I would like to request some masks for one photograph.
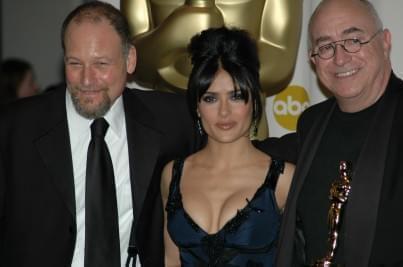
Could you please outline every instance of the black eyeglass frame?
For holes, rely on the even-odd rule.
[[[335,41],[318,47],[317,51],[318,51],[322,48],[329,45],[332,47],[333,51],[332,55],[329,57],[322,57],[319,52],[313,53],[312,52],[311,57],[313,57],[317,56],[321,59],[325,60],[333,58],[336,52],[336,48],[339,44],[343,49],[345,51],[348,53],[358,53],[361,49],[362,46],[371,42],[379,33],[383,32],[383,29],[378,29],[369,39],[369,40],[363,42],[356,38],[351,38]],[[350,51],[346,49],[345,44],[348,41],[355,41],[360,44],[358,50],[354,51]]]

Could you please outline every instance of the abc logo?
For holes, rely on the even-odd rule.
[[[299,115],[309,106],[309,99],[308,95],[306,91],[303,87],[299,86],[289,86],[284,90],[280,93],[275,96],[273,103],[273,113],[276,120],[278,124],[279,124],[284,128],[291,131],[295,131]]]

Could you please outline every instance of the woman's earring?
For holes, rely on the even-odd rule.
[[[199,117],[197,120],[197,125],[198,131],[201,137],[202,135],[203,137],[204,133],[201,123],[201,119]]]
[[[251,126],[250,133],[250,139],[252,140],[256,139],[257,135],[258,129],[257,121],[255,120],[254,120]]]

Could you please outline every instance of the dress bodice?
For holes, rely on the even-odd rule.
[[[274,266],[277,238],[280,226],[281,216],[275,200],[274,192],[279,175],[284,169],[284,161],[273,160],[264,182],[256,191],[254,195],[250,200],[246,199],[245,206],[217,232],[213,234],[209,234],[196,224],[183,207],[180,185],[184,160],[180,159],[175,161],[173,168],[172,177],[166,209],[167,213],[167,228],[171,238],[179,249],[182,266],[243,266]]]

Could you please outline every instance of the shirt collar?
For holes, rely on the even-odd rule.
[[[70,130],[73,134],[72,134],[71,138],[79,138],[84,135],[89,133],[89,128],[93,120],[94,119],[88,119],[80,115],[76,110],[72,101],[70,93],[67,88],[66,93],[66,108],[68,121]],[[109,111],[105,114],[104,118],[106,119],[109,124],[109,129],[107,135],[110,133],[119,138],[122,136],[125,124],[124,121],[125,117],[124,114],[123,99],[120,95],[115,101]]]

